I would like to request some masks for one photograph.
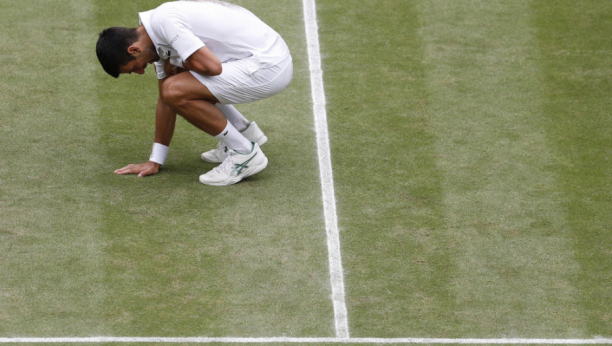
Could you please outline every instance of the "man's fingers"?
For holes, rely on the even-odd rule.
[[[156,174],[159,170],[159,164],[151,162],[140,164],[134,165],[136,164],[131,164],[125,167],[116,170],[113,172],[120,175],[125,174],[138,174],[139,177],[143,177],[149,175]]]
[[[159,164],[152,162],[146,162],[148,163],[136,164],[138,165],[132,164],[116,170],[113,172],[120,175],[125,174],[138,174],[138,177],[143,177],[149,175],[156,174],[159,170]]]
[[[119,169],[118,169],[114,171],[114,173],[119,174],[128,174],[130,172],[130,168],[128,167],[124,167]]]
[[[136,170],[137,166],[138,165],[131,164],[129,165],[124,167],[116,170],[115,171],[114,173],[119,174],[133,174],[138,173],[140,172]]]
[[[143,170],[145,171],[141,171],[138,175],[138,177],[144,177],[148,175],[152,174],[151,170]]]

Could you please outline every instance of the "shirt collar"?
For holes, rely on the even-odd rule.
[[[144,26],[145,29],[151,40],[155,46],[157,52],[158,50],[159,52],[159,40],[156,35],[151,26],[151,18],[155,9],[139,13],[139,23]]]

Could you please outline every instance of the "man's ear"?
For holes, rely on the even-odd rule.
[[[142,51],[138,46],[132,45],[130,46],[129,46],[127,50],[130,55],[135,56],[141,53]]]

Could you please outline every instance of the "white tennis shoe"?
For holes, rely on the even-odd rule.
[[[262,131],[254,121],[253,121],[248,124],[246,128],[241,132],[245,138],[252,142],[256,142],[260,146],[267,142],[268,139]],[[227,156],[227,149],[225,145],[221,142],[219,142],[216,149],[215,149],[202,153],[201,156],[202,161],[206,162],[215,163],[222,163]]]
[[[207,185],[222,186],[234,184],[249,176],[253,175],[261,171],[267,166],[268,160],[256,142],[252,142],[252,149],[250,153],[244,154],[230,149],[226,151],[226,157],[221,164],[205,174],[199,177],[200,182]]]

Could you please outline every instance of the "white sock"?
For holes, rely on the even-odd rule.
[[[243,153],[247,154],[251,152],[252,148],[252,143],[247,139],[228,121],[226,127],[221,133],[214,137],[220,141],[226,146],[230,149]]]
[[[251,122],[245,118],[233,105],[224,105],[220,103],[216,103],[216,107],[221,110],[224,115],[229,122],[239,131],[243,131],[248,125]]]

